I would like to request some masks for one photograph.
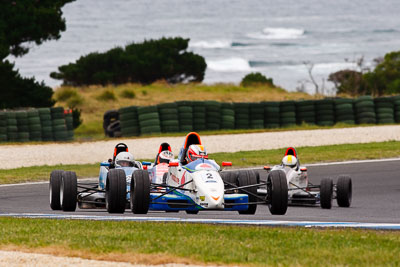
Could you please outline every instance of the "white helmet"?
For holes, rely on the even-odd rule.
[[[282,165],[285,166],[292,167],[290,168],[296,167],[297,163],[298,162],[296,157],[292,155],[289,155],[285,156],[282,160]]]
[[[134,165],[134,159],[133,155],[129,152],[121,152],[116,156],[115,161],[116,166],[125,167],[133,167]]]
[[[170,161],[170,160],[174,159],[174,155],[171,151],[167,150],[163,150],[165,151],[160,152],[157,159],[159,161],[156,163],[169,163]]]

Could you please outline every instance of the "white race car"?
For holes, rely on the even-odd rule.
[[[198,134],[193,132],[187,135],[177,160],[171,160],[168,165],[168,173],[164,174],[162,182],[150,178],[149,171],[140,170],[133,172],[130,188],[130,207],[133,213],[144,214],[150,210],[175,211],[184,210],[188,213],[195,214],[202,210],[214,210],[237,211],[242,214],[254,214],[258,203],[268,204],[272,214],[285,214],[287,207],[287,189],[285,177],[273,179],[269,184],[268,198],[258,198],[257,193],[258,185],[254,175],[247,171],[233,172],[223,172],[218,164],[213,160],[209,159]],[[111,199],[123,199],[127,192],[115,190],[109,192]],[[232,166],[227,162],[223,162],[221,166]],[[118,205],[122,208],[125,203],[121,201]],[[232,182],[232,177],[239,182]]]
[[[336,199],[339,207],[350,207],[352,198],[352,179],[347,175],[340,175],[337,180],[337,184],[334,184],[332,178],[322,178],[320,185],[315,185],[310,182],[309,181],[306,167],[300,165],[297,152],[294,147],[289,147],[286,151],[281,165],[277,165],[272,168],[264,167],[268,172],[279,171],[286,177],[288,188],[288,205],[313,205],[318,204],[325,209],[330,209],[332,206],[332,200]],[[266,189],[261,187],[257,192],[261,195],[267,194]]]

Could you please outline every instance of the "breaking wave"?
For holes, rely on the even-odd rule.
[[[269,39],[273,40],[284,39],[297,39],[303,37],[305,33],[305,29],[289,28],[273,28],[267,27],[262,30],[262,32],[255,33],[251,33],[247,35],[248,37],[258,39]]]
[[[189,44],[189,47],[198,48],[212,49],[221,48],[227,48],[231,46],[231,42],[230,41],[222,40],[216,40],[214,41],[202,41],[194,42]]]
[[[207,60],[207,67],[212,70],[214,71],[223,72],[233,72],[237,71],[240,72],[251,71],[251,67],[248,61],[242,58],[227,58],[229,59],[215,60]]]

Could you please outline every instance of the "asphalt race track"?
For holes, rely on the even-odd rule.
[[[49,203],[48,183],[41,183],[21,185],[6,185],[0,186],[0,216],[6,216],[11,213],[16,214],[60,214],[72,216],[79,215],[79,217],[105,216],[110,219],[114,216],[121,220],[121,216],[128,218],[133,216],[137,218],[144,217],[164,218],[168,220],[179,219],[225,220],[238,221],[284,221],[333,222],[387,223],[400,225],[400,159],[385,161],[380,161],[344,163],[329,165],[309,165],[308,172],[310,181],[315,184],[319,184],[320,179],[324,177],[332,177],[335,184],[337,175],[342,174],[348,174],[352,177],[353,185],[353,200],[350,208],[339,208],[335,200],[331,210],[324,210],[317,206],[313,207],[289,207],[285,216],[271,215],[267,207],[258,205],[256,215],[240,215],[236,212],[204,211],[196,215],[189,215],[182,211],[178,213],[154,212],[150,211],[147,215],[133,215],[128,208],[124,214],[110,215],[104,210],[82,210],[77,208],[76,212],[51,211]]]

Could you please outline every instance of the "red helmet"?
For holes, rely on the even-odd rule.
[[[189,163],[196,160],[200,158],[204,158],[207,159],[208,157],[208,155],[203,145],[190,145],[187,151],[186,157],[186,161]]]

